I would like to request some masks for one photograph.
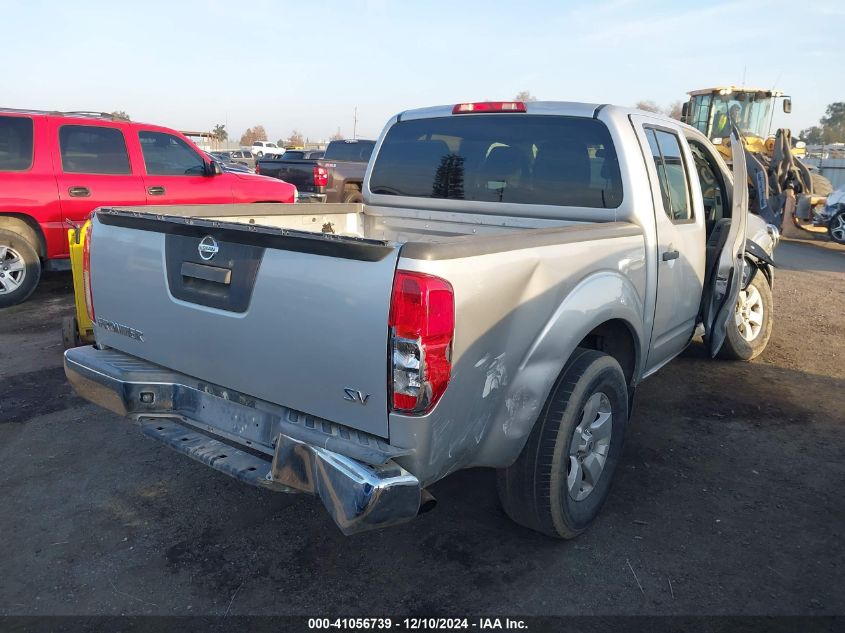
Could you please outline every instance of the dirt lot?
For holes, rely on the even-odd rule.
[[[770,347],[757,362],[745,364],[709,360],[699,344],[643,385],[615,486],[602,515],[590,531],[574,542],[554,542],[510,524],[497,504],[492,470],[461,471],[433,487],[439,507],[405,527],[344,538],[316,500],[255,491],[142,437],[134,425],[77,399],[65,381],[61,365],[60,317],[72,310],[67,275],[50,276],[29,303],[0,312],[0,605],[0,614],[277,614],[322,615],[445,614],[845,614],[845,313],[845,250],[811,244],[785,243],[779,247],[775,295],[777,318]]]

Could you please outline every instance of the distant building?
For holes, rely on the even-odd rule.
[[[180,133],[187,137],[197,145],[201,149],[205,151],[217,151],[220,147],[220,143],[216,136],[211,132],[189,131],[180,130]]]

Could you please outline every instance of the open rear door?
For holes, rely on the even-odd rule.
[[[724,342],[727,327],[734,327],[735,310],[743,272],[748,208],[748,192],[746,158],[742,141],[738,130],[734,125],[731,135],[733,191],[730,228],[721,250],[717,255],[716,268],[710,277],[709,286],[704,289],[706,296],[703,318],[705,329],[705,341],[709,348],[712,356],[716,355]]]

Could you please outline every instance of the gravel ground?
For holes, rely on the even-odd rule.
[[[0,567],[0,614],[274,614],[323,615],[446,614],[845,614],[845,494],[845,249],[785,241],[776,252],[780,265],[774,291],[777,314],[772,341],[761,359],[747,364],[710,360],[699,343],[643,385],[616,482],[603,512],[589,532],[572,542],[555,542],[512,525],[498,506],[492,470],[461,471],[432,487],[440,505],[407,526],[345,538],[314,499],[266,493],[243,485],[142,437],[135,426],[76,397],[62,375],[60,318],[73,310],[68,275],[50,274],[30,302],[0,312]]]

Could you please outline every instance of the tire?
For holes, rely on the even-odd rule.
[[[833,241],[839,244],[845,244],[845,209],[835,214],[828,224],[828,234]]]
[[[767,279],[763,272],[759,270],[745,291],[741,290],[738,299],[734,324],[729,323],[725,339],[719,352],[719,356],[724,359],[748,361],[754,359],[764,351],[770,339],[773,321],[773,301],[772,292]],[[747,311],[745,318],[741,310],[743,305]],[[757,318],[748,318],[752,315],[757,315]]]
[[[825,197],[832,193],[833,189],[832,183],[828,178],[816,173],[810,173],[811,178],[812,194],[816,196],[823,196]]]
[[[18,304],[24,301],[30,296],[37,286],[41,275],[41,265],[39,257],[35,248],[27,239],[15,232],[7,230],[0,230],[0,308],[7,307]]]
[[[363,196],[361,191],[356,189],[354,190],[348,190],[345,194],[343,201],[345,203],[363,203]]]
[[[258,159],[262,159],[264,155],[264,153],[262,152],[257,152],[256,155]]]
[[[618,362],[610,356],[593,350],[578,348],[565,366],[520,455],[512,466],[497,471],[498,493],[505,512],[516,523],[555,538],[573,539],[586,529],[596,517],[608,495],[612,478],[622,452],[624,433],[628,417],[628,398],[625,376]],[[593,419],[591,435],[582,434],[583,417],[585,413]],[[595,479],[587,474],[597,466],[598,475]],[[593,468],[582,468],[588,459]],[[596,411],[591,417],[589,410]]]

